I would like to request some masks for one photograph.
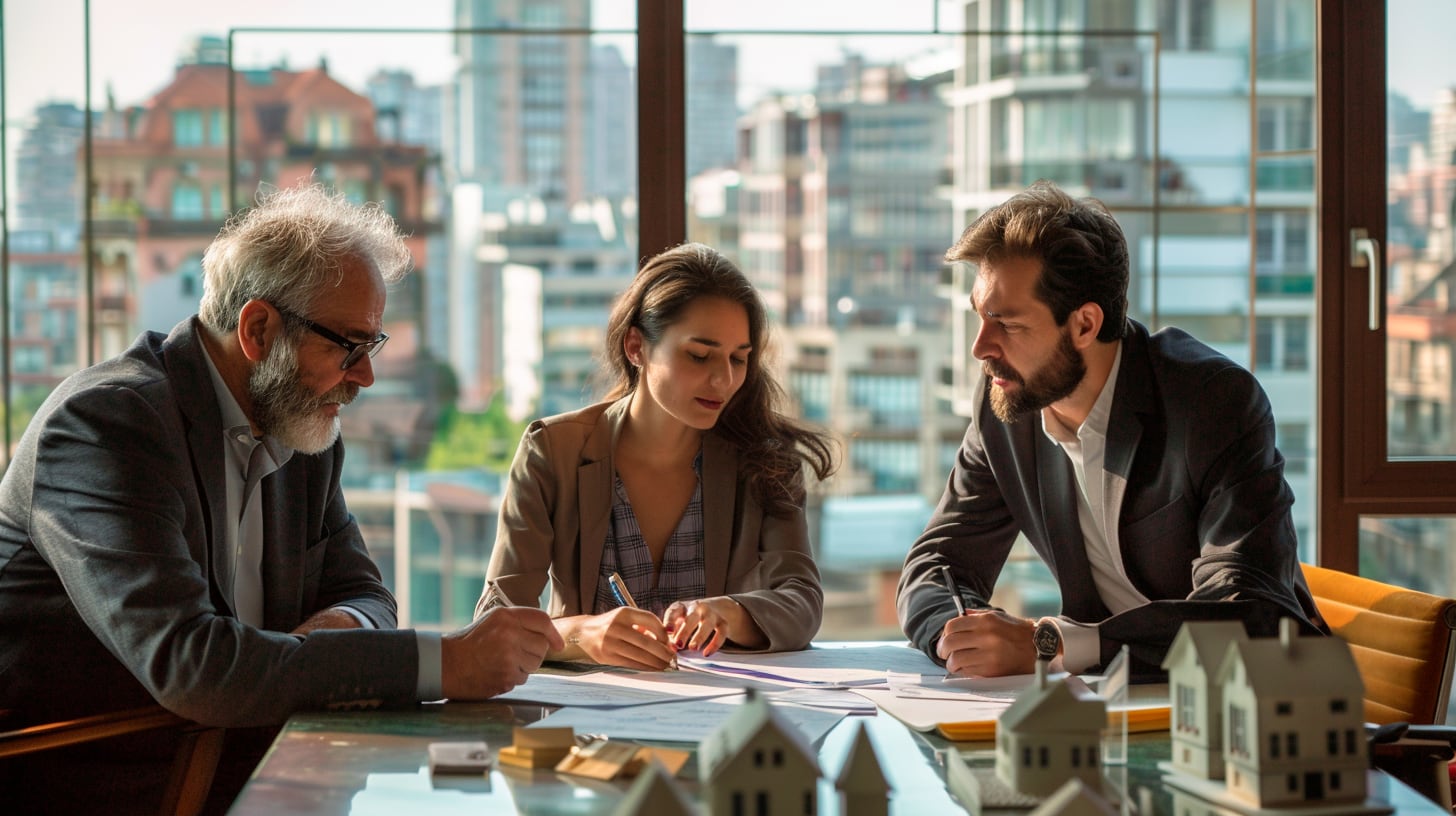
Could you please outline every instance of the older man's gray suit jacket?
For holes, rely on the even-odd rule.
[[[369,557],[340,489],[341,444],[317,456],[297,455],[263,481],[265,618],[262,630],[239,622],[232,611],[233,561],[220,532],[227,523],[221,418],[195,318],[176,327],[169,336],[147,332],[121,356],[75,374],[58,387],[32,420],[0,485],[0,704],[30,721],[156,701],[180,715],[211,725],[240,726],[280,723],[297,708],[412,701],[416,692],[418,648],[410,631],[316,631],[305,638],[286,634],[316,611],[345,602],[385,630],[395,626],[396,606]]]
[[[937,570],[948,564],[969,601],[985,607],[1018,532],[1023,533],[1057,579],[1062,594],[1062,615],[1077,622],[1098,624],[1103,664],[1129,643],[1137,672],[1155,672],[1183,620],[1239,619],[1254,636],[1275,636],[1279,617],[1292,616],[1311,630],[1324,629],[1302,576],[1291,515],[1292,493],[1283,476],[1284,460],[1276,448],[1274,419],[1265,393],[1246,370],[1176,328],[1153,334],[1130,320],[1107,429],[1104,470],[1110,497],[1122,492],[1117,539],[1128,579],[1152,603],[1111,616],[1095,589],[1078,520],[1075,479],[1067,455],[1045,435],[1036,416],[1008,425],[994,415],[984,395],[968,429],[941,501],[925,529],[908,553],[897,596],[898,615],[908,637],[934,659],[940,631],[954,612]]]

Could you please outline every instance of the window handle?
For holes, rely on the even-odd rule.
[[[1350,232],[1350,263],[1353,268],[1369,268],[1369,330],[1378,331],[1381,326],[1381,300],[1383,296],[1383,281],[1380,249],[1378,240],[1370,237],[1367,230],[1363,228],[1352,228]]]

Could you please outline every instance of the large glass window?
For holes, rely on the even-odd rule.
[[[1133,257],[1133,316],[1154,328],[1179,325],[1255,371],[1273,399],[1307,554],[1313,552],[1316,413],[1313,0],[1083,0],[1043,4],[1003,0],[683,2],[679,103],[661,72],[636,69],[665,43],[638,44],[636,6],[629,0],[424,0],[412,4],[313,2],[281,13],[238,7],[200,17],[169,14],[157,4],[92,4],[89,22],[68,5],[48,17],[14,3],[4,7],[10,306],[9,441],[12,445],[34,407],[68,372],[123,350],[142,329],[165,330],[196,307],[199,255],[228,215],[266,186],[320,180],[359,200],[382,201],[410,233],[417,271],[390,296],[378,382],[346,412],[348,499],[401,601],[404,623],[446,626],[468,618],[494,541],[494,500],[524,421],[594,400],[591,377],[608,309],[644,255],[683,238],[708,242],[735,260],[761,289],[775,325],[779,372],[799,410],[846,442],[842,472],[815,491],[814,543],[846,625],[823,634],[842,638],[891,630],[890,577],[939,494],[967,421],[960,414],[975,318],[965,307],[970,278],[940,258],[969,220],[1040,177],[1107,201],[1128,234]],[[1006,571],[1027,611],[1055,609],[1045,572],[1019,563]],[[1392,412],[1427,430],[1450,415],[1437,393]],[[1407,338],[1393,348],[1414,378],[1450,365]],[[659,90],[649,122],[639,133],[638,82]],[[896,532],[867,541],[868,525],[842,522],[874,515]],[[82,31],[92,28],[91,76],[83,76]],[[872,601],[878,620],[848,614]],[[88,109],[94,150],[85,164]]]

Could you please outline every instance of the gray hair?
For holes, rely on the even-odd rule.
[[[216,332],[231,332],[238,327],[240,310],[249,300],[260,299],[293,314],[308,315],[316,298],[341,281],[343,264],[354,259],[372,264],[387,285],[400,281],[411,268],[412,258],[393,218],[377,204],[355,205],[317,183],[298,187],[278,189],[259,196],[256,206],[229,219],[203,256],[204,291],[199,308],[200,322]]]

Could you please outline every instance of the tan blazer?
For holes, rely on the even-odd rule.
[[[612,456],[630,397],[533,422],[527,429],[514,459],[500,512],[496,541],[476,615],[502,604],[536,606],[549,575],[552,590],[548,610],[552,618],[591,612],[604,544],[610,521],[614,471]],[[819,578],[810,550],[802,507],[786,518],[766,515],[739,476],[736,449],[728,442],[710,431],[703,442],[702,487],[706,596],[728,595],[743,606],[768,638],[767,652],[806,648],[821,623],[823,599]]]

